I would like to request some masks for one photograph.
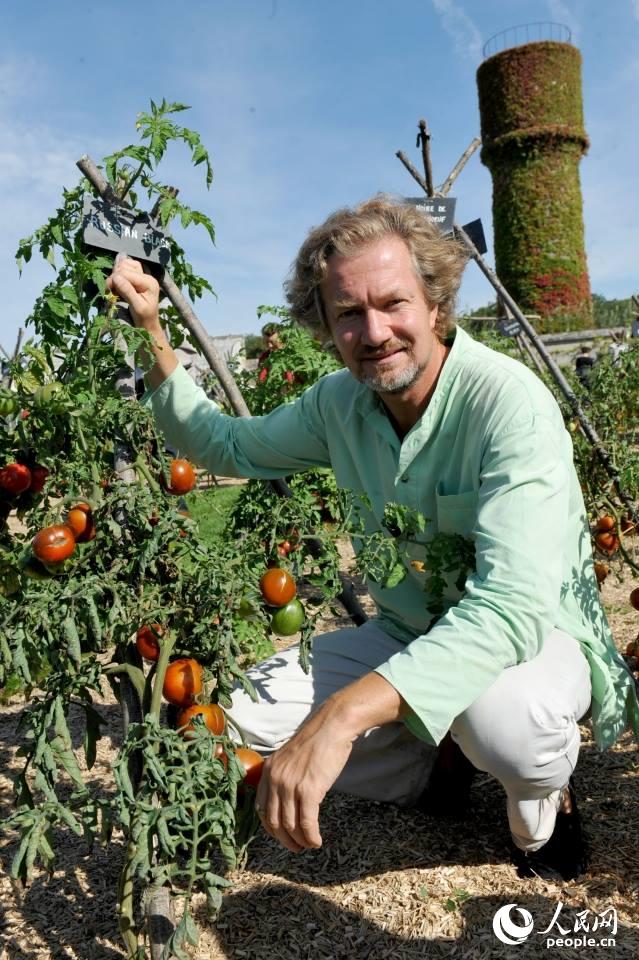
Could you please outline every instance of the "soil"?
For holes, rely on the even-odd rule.
[[[561,936],[557,924],[571,936],[614,935],[608,927],[592,933],[595,916],[612,907],[618,913],[615,956],[639,956],[639,853],[634,829],[639,819],[639,765],[636,744],[628,734],[603,755],[595,748],[588,725],[582,726],[583,747],[575,778],[579,803],[591,853],[590,869],[579,882],[557,884],[539,879],[520,880],[509,860],[505,800],[499,783],[480,773],[473,784],[471,811],[463,822],[426,816],[413,809],[400,809],[338,794],[329,795],[322,806],[321,827],[325,841],[322,849],[293,856],[262,832],[253,843],[245,871],[236,873],[216,923],[209,922],[201,899],[196,904],[201,943],[193,952],[195,960],[335,958],[420,960],[424,957],[511,958],[514,947],[500,943],[493,932],[493,918],[497,909],[513,903],[531,912],[535,931],[516,949],[525,957],[547,956],[545,931],[561,902],[561,912],[548,936]],[[89,851],[82,840],[68,833],[55,838],[59,856],[54,877],[40,874],[25,892],[13,887],[7,873],[16,843],[5,838],[1,853],[4,872],[0,878],[0,960],[119,960],[125,955],[117,932],[115,892],[123,849],[119,836],[107,847]],[[12,809],[11,777],[20,769],[18,723],[23,706],[16,701],[3,708],[0,717],[0,816],[5,817]],[[611,574],[601,590],[615,639],[620,651],[639,629],[639,614],[629,606],[628,595],[638,581],[617,582]],[[119,708],[106,688],[99,710],[106,724],[90,779],[100,783],[107,797],[113,788],[111,765],[121,737]],[[585,919],[591,932],[573,933],[578,913],[591,910]],[[82,721],[79,715],[70,722],[75,742],[82,742]],[[581,948],[579,956],[606,956],[595,946]]]

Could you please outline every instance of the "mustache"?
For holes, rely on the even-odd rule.
[[[358,351],[356,359],[362,361],[362,360],[377,359],[388,355],[403,349],[408,349],[411,345],[409,341],[401,340],[397,340],[384,344],[383,349],[363,349]]]

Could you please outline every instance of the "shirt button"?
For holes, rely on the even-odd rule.
[[[410,479],[407,475],[403,475],[400,482],[405,483],[409,482],[409,478]]]

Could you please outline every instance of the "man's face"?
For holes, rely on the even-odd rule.
[[[408,248],[403,240],[395,236],[388,236],[367,246],[350,256],[335,254],[328,260],[326,277],[320,286],[328,323],[335,344],[344,362],[355,378],[381,394],[401,395],[418,386],[425,377],[437,340],[433,332],[438,308],[430,306],[425,298],[421,282],[416,275]]]

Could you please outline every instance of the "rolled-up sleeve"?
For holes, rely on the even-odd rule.
[[[296,401],[282,406],[265,416],[242,418],[225,415],[192,380],[182,366],[178,366],[160,386],[143,397],[142,403],[151,409],[155,420],[170,445],[213,474],[251,478],[271,479],[314,467],[330,465],[321,408],[322,381],[318,382]]]
[[[535,657],[556,621],[563,578],[564,547],[569,515],[569,475],[556,424],[543,417],[526,417],[489,438],[484,452],[477,501],[477,513],[472,534],[475,543],[476,569],[467,579],[461,600],[447,611],[428,633],[416,638],[377,671],[396,687],[411,709],[404,722],[418,737],[438,744],[453,722],[507,667]]]

